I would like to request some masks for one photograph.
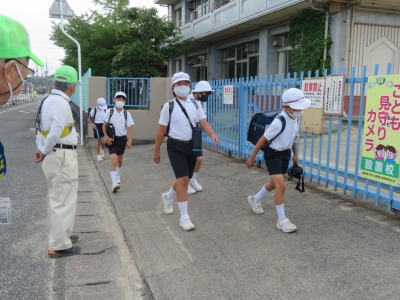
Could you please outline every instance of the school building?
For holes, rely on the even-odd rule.
[[[357,66],[357,75],[361,74],[363,65],[366,65],[371,76],[376,64],[383,66],[392,63],[392,73],[400,73],[400,0],[394,0],[250,0],[154,0],[155,4],[168,5],[168,17],[180,30],[185,39],[193,38],[193,42],[185,48],[185,53],[169,61],[168,75],[183,70],[189,73],[193,81],[248,77],[292,73],[289,62],[292,50],[287,41],[290,28],[290,20],[305,10],[310,10],[316,14],[326,14],[325,35],[330,37],[333,43],[329,51],[331,58],[331,68],[350,70],[352,66]],[[387,70],[382,68],[379,73],[384,74]]]

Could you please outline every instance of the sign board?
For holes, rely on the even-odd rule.
[[[66,0],[54,0],[49,10],[49,16],[50,18],[61,19],[61,8],[62,10],[62,15],[63,19],[67,19],[68,20],[72,19],[74,14],[72,10]]]
[[[369,76],[368,80],[366,104],[364,118],[364,123],[362,149],[360,172],[360,176],[390,185],[394,186],[398,186],[400,141],[399,137],[400,127],[400,75],[388,75],[384,76]]]
[[[233,97],[234,89],[233,85],[225,85],[223,90],[224,92],[223,103],[226,104],[233,104]]]
[[[345,75],[330,75],[326,76],[325,89],[324,95],[323,112],[324,115],[336,115],[340,116],[343,115],[343,105],[345,93],[344,94],[345,84]]]
[[[325,78],[323,77],[321,78],[309,78],[303,79],[302,84],[302,90],[305,96],[305,98],[307,98],[311,100],[311,104],[309,108],[321,108],[321,110],[323,106],[323,102],[325,83]]]
[[[323,115],[322,108],[308,108],[303,111],[303,114],[301,118],[301,125],[300,127],[302,132],[308,132],[317,134],[321,134],[323,130]]]

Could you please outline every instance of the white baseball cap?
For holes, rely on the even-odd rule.
[[[291,108],[297,110],[301,110],[305,109],[309,107],[311,103],[310,99],[305,98],[304,94],[300,89],[294,88],[290,88],[286,90],[285,90],[282,95],[282,101],[284,105],[288,105]]]
[[[195,86],[194,90],[191,91],[193,92],[214,92],[211,87],[209,83],[206,81],[199,81]]]
[[[103,98],[98,98],[97,100],[97,104],[98,108],[103,110],[106,109],[107,109],[107,104],[105,99]]]
[[[172,85],[173,85],[177,82],[182,81],[186,81],[190,82],[190,77],[187,73],[181,72],[177,72],[179,73],[175,73],[172,78]]]
[[[122,97],[120,96],[124,97],[125,100],[126,98],[126,94],[124,92],[120,91],[116,92],[116,93],[114,97],[114,99],[118,97]]]

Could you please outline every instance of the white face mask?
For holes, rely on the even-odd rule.
[[[293,112],[293,117],[296,118],[300,118],[302,116],[303,112],[304,111],[295,111],[297,112]]]
[[[116,107],[121,109],[122,108],[123,108],[125,103],[122,101],[116,101],[115,104]]]
[[[189,86],[179,85],[181,86],[174,87],[174,93],[179,97],[184,98],[188,96],[190,92],[190,90],[191,90]]]
[[[14,93],[12,93],[22,85],[24,85],[25,81],[21,73],[17,64],[14,66],[16,66],[18,73],[21,79],[21,81],[13,90],[11,83],[7,81],[8,89],[9,87],[9,92],[8,92],[10,95],[8,99],[4,104],[9,102],[13,100],[17,95],[14,95]],[[4,93],[4,95],[6,94],[8,93]]]

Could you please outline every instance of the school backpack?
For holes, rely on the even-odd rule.
[[[94,110],[94,112],[93,117],[90,117],[90,118],[92,122],[93,123],[94,123],[97,111],[97,108],[96,107],[90,108],[89,106],[88,113],[89,117],[92,110]],[[106,111],[105,109],[104,111]]]
[[[299,179],[295,189],[301,192],[303,192],[305,191],[304,186],[304,176],[302,167],[297,164],[293,164],[289,169],[288,167],[287,173],[289,177],[288,180],[293,180],[293,178]],[[302,182],[302,189],[300,189],[300,182]]]
[[[174,108],[174,100],[171,100],[167,103],[169,103],[169,121],[167,126],[167,130],[166,131],[165,136],[168,136],[170,128],[170,125],[172,112]],[[197,110],[198,109],[198,105],[196,101],[197,100],[195,100],[191,98],[190,99],[195,106]],[[163,106],[162,104],[161,108],[161,110]]]
[[[255,146],[262,135],[263,136],[265,131],[273,121],[276,118],[280,119],[282,123],[282,127],[279,133],[274,137],[270,140],[267,141],[267,146],[277,137],[283,132],[286,126],[286,121],[284,117],[279,114],[283,111],[279,110],[271,110],[273,111],[262,112],[254,114],[250,122],[249,129],[248,127],[247,141],[250,141]]]

